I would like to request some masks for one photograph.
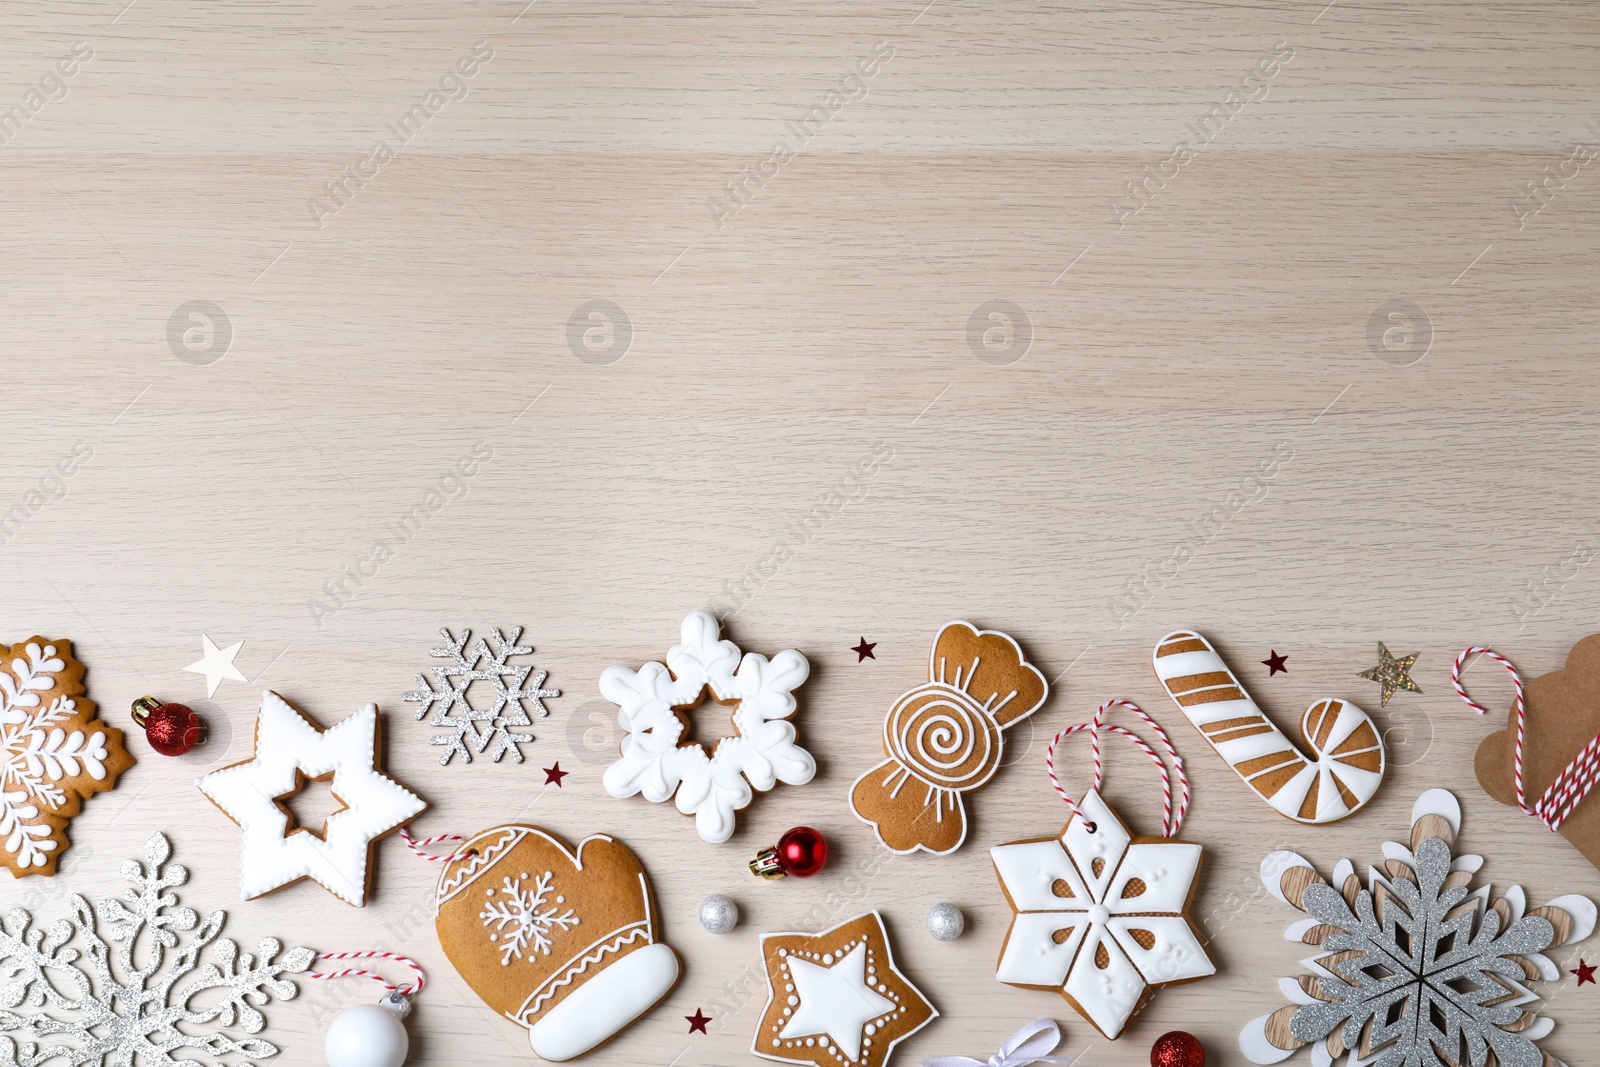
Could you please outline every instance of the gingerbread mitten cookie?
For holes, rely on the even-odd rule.
[[[652,1008],[671,990],[680,975],[677,955],[659,940],[659,921],[648,877],[632,850],[607,835],[590,835],[573,850],[542,828],[524,825],[506,825],[483,831],[461,846],[460,857],[446,864],[438,883],[436,928],[443,949],[464,980],[496,1012],[526,1028],[532,1050],[545,1060],[560,1061],[576,1058],[606,1042]]]

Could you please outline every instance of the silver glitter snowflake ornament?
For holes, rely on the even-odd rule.
[[[1300,855],[1281,851],[1268,855],[1262,865],[1262,879],[1271,894],[1309,914],[1289,927],[1286,938],[1320,947],[1319,954],[1303,962],[1313,973],[1279,983],[1293,1004],[1251,1021],[1240,1035],[1240,1049],[1253,1064],[1276,1064],[1304,1045],[1313,1043],[1313,1065],[1326,1067],[1348,1053],[1351,1067],[1544,1067],[1559,1063],[1534,1044],[1555,1026],[1529,1009],[1539,998],[1523,983],[1560,978],[1560,970],[1543,953],[1548,947],[1581,941],[1595,929],[1597,911],[1590,899],[1571,894],[1529,911],[1522,888],[1513,886],[1492,902],[1490,886],[1468,889],[1484,859],[1474,855],[1451,855],[1462,817],[1459,804],[1448,791],[1436,789],[1423,794],[1414,807],[1410,846],[1387,841],[1383,869],[1371,868],[1365,888],[1348,859],[1337,864],[1330,885]]]
[[[513,627],[508,638],[496,627],[487,641],[481,638],[469,654],[466,647],[472,632],[464,627],[458,639],[446,627],[439,630],[447,645],[429,650],[432,657],[451,661],[430,669],[439,686],[436,690],[420,672],[416,677],[418,690],[403,694],[404,701],[421,704],[415,717],[420,720],[432,710],[429,725],[451,731],[431,736],[430,744],[447,748],[439,762],[446,766],[457,753],[464,763],[471,763],[474,753],[481,755],[494,743],[490,758],[498,763],[508,752],[516,763],[524,762],[519,745],[533,741],[533,734],[513,732],[514,728],[532,726],[524,701],[541,717],[549,715],[542,699],[561,695],[559,690],[541,688],[549,672],[533,670],[532,665],[512,665],[507,662],[510,656],[531,654],[533,647],[516,645],[523,628]],[[488,682],[493,690],[493,703],[477,708],[468,695],[474,682]]]
[[[297,947],[277,958],[282,946],[275,938],[262,939],[258,955],[239,952],[236,942],[218,936],[227,916],[219,910],[202,921],[170,891],[188,880],[185,867],[169,863],[170,845],[158,832],[144,846],[148,863],[125,861],[121,874],[133,886],[92,909],[82,896],[71,897],[69,917],[40,930],[26,910],[13,909],[0,924],[0,1032],[25,1033],[26,1039],[0,1035],[0,1066],[35,1067],[42,1064],[101,1065],[108,1067],[200,1067],[197,1059],[174,1053],[192,1052],[207,1058],[227,1056],[230,1063],[254,1062],[277,1055],[277,1047],[261,1039],[232,1037],[225,1030],[257,1035],[266,1021],[257,1006],[294,997],[298,990],[282,975],[306,971],[315,954]],[[210,944],[214,962],[200,962],[200,952]]]

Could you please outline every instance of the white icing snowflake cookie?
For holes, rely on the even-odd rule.
[[[264,694],[256,732],[256,750],[253,759],[219,769],[197,780],[200,790],[242,828],[241,897],[247,901],[307,877],[358,908],[365,904],[369,856],[373,842],[401,827],[425,809],[426,803],[377,769],[379,720],[376,704],[370,704],[325,731],[277,694],[267,690]],[[321,831],[293,825],[281,802],[301,791],[308,780],[330,780],[333,797],[344,806],[328,817]]]
[[[799,786],[812,780],[816,768],[812,754],[795,743],[796,729],[787,719],[797,710],[793,691],[809,677],[809,663],[795,650],[783,650],[770,660],[756,652],[743,655],[733,641],[719,640],[720,626],[711,614],[696,610],[682,623],[681,642],[668,651],[665,664],[650,661],[636,672],[623,667],[608,667],[598,680],[601,693],[619,707],[618,722],[625,731],[621,756],[604,774],[605,789],[619,799],[640,794],[656,804],[675,796],[679,811],[694,815],[700,837],[715,844],[728,840],[734,829],[734,813],[750,804],[753,790],[768,791],[779,781]],[[677,713],[697,707],[708,689],[717,703],[736,706],[731,715],[737,734],[721,739],[709,757],[700,743],[679,744],[686,723]]]

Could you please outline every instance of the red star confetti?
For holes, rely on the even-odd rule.
[[[877,642],[869,643],[862,636],[857,646],[854,646],[850,649],[858,654],[858,663],[863,661],[868,658],[876,659],[874,651]]]
[[[1279,673],[1287,673],[1287,669],[1286,664],[1287,656],[1278,654],[1273,648],[1268,659],[1261,661],[1264,665],[1269,666],[1269,677]]]
[[[699,1007],[693,1016],[688,1016],[684,1017],[690,1024],[690,1033],[707,1033],[707,1024],[711,1021],[711,1017],[705,1016]]]
[[[1579,986],[1586,983],[1597,984],[1594,976],[1596,967],[1580,960],[1577,969],[1570,972],[1577,976]]]
[[[570,773],[561,770],[558,761],[552,767],[543,769],[546,776],[545,785],[554,784],[559,788],[563,786],[562,779]]]

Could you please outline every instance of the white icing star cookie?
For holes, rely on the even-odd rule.
[[[768,983],[768,999],[750,1049],[756,1056],[811,1067],[883,1067],[897,1044],[938,1016],[937,1010],[895,965],[881,918],[874,910],[818,934],[776,933],[764,935],[761,943]]]
[[[783,650],[770,660],[756,652],[743,655],[733,641],[719,640],[720,626],[711,614],[698,610],[684,618],[680,644],[670,647],[664,664],[649,661],[638,671],[616,666],[605,669],[598,683],[603,696],[619,706],[619,723],[628,733],[622,743],[622,757],[607,768],[602,783],[611,796],[623,798],[642,793],[651,802],[660,803],[675,795],[679,811],[695,816],[698,834],[709,843],[724,843],[734,831],[734,813],[750,804],[754,790],[769,791],[778,781],[798,785],[812,781],[816,768],[812,755],[795,742],[796,728],[788,720],[798,706],[792,692],[808,678],[809,662],[797,650]],[[700,743],[679,744],[686,724],[676,713],[697,707],[708,689],[716,703],[735,706],[731,717],[737,733],[720,740],[709,757]]]
[[[242,828],[241,898],[249,900],[309,877],[343,900],[358,907],[365,904],[369,853],[373,842],[399,828],[426,808],[426,803],[377,769],[379,714],[373,703],[325,731],[274,692],[266,691],[258,717],[255,758],[217,770],[197,780],[200,790]],[[332,794],[344,807],[328,817],[321,835],[306,827],[290,827],[290,818],[278,802],[300,791],[306,780],[330,778]]]

